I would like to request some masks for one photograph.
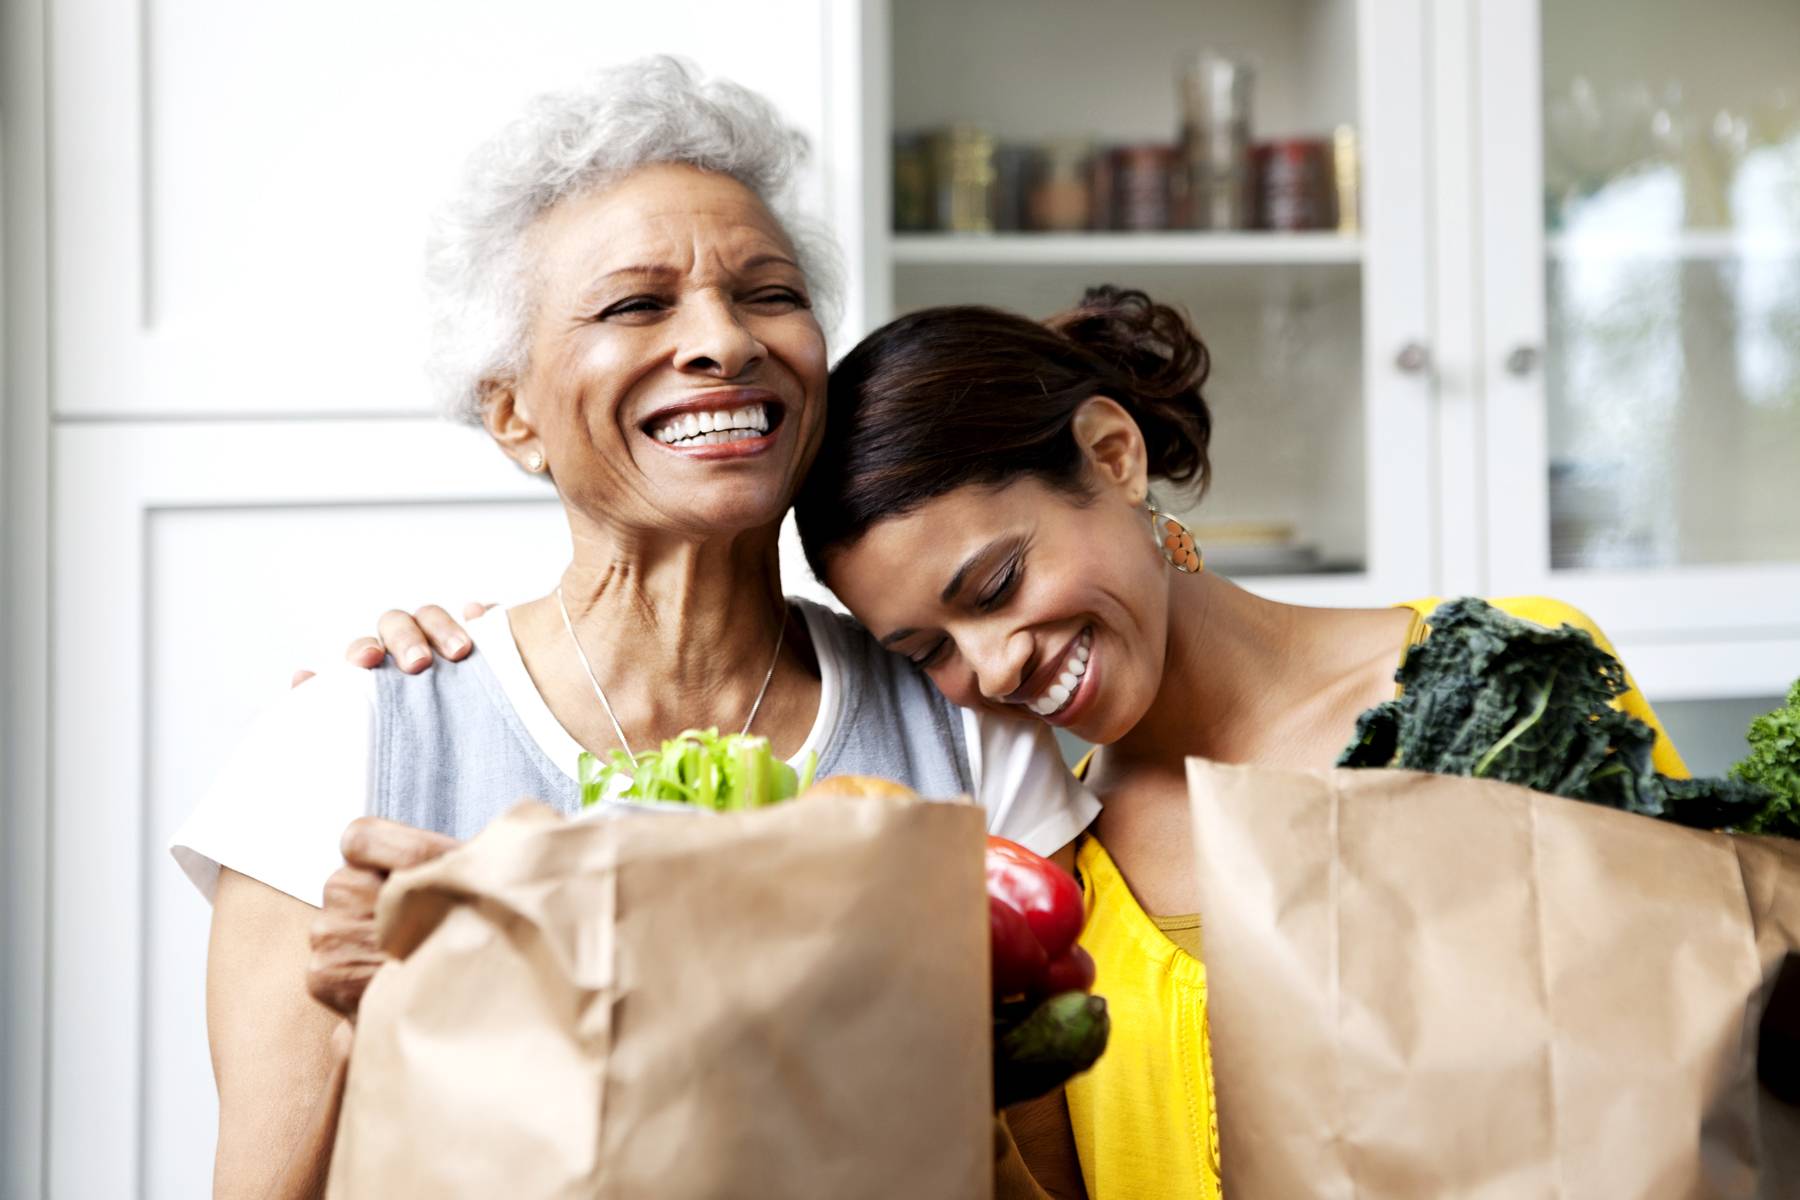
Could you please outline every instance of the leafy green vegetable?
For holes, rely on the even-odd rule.
[[[1748,730],[1749,754],[1731,768],[1731,777],[1764,790],[1772,800],[1754,826],[1745,826],[1753,832],[1785,832],[1790,836],[1800,836],[1800,680],[1796,680],[1790,689],[1784,706],[1754,719]]]
[[[1400,767],[1436,773],[1493,779],[1696,827],[1800,834],[1800,812],[1782,806],[1751,779],[1674,779],[1657,773],[1652,764],[1653,730],[1610,705],[1626,688],[1622,666],[1584,631],[1567,625],[1553,631],[1512,617],[1469,597],[1441,605],[1431,617],[1432,635],[1411,650],[1396,677],[1401,694],[1361,714],[1354,739],[1337,761],[1347,767]]]
[[[622,750],[614,750],[605,762],[589,752],[581,753],[577,769],[583,807],[591,806],[606,797],[679,803],[719,811],[758,808],[793,798],[811,785],[818,758],[812,751],[800,771],[773,756],[766,738],[748,735],[720,735],[716,729],[687,730],[634,760]],[[615,793],[619,777],[630,782]]]

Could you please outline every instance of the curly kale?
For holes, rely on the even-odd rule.
[[[1749,754],[1730,769],[1733,778],[1762,789],[1771,797],[1771,803],[1758,818],[1758,824],[1745,826],[1753,832],[1774,832],[1800,837],[1800,679],[1790,687],[1785,706],[1754,719],[1748,730]]]
[[[1512,617],[1477,599],[1465,598],[1442,605],[1431,617],[1432,635],[1411,650],[1396,677],[1401,694],[1361,714],[1354,739],[1337,761],[1347,767],[1392,767],[1493,779],[1696,827],[1800,834],[1800,810],[1780,806],[1754,779],[1676,779],[1659,774],[1652,765],[1653,730],[1611,705],[1627,689],[1622,666],[1584,631],[1567,625],[1553,631]]]

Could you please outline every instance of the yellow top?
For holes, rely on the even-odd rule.
[[[1218,1125],[1206,1009],[1206,972],[1198,952],[1201,940],[1200,919],[1192,914],[1154,917],[1143,910],[1097,837],[1081,838],[1076,859],[1088,913],[1081,943],[1096,960],[1097,990],[1107,998],[1113,1024],[1107,1050],[1093,1069],[1067,1084],[1067,1100],[1075,1140],[1088,1193],[1093,1200],[1163,1200],[1174,1197],[1214,1200],[1220,1196]],[[1570,606],[1541,596],[1492,600],[1503,612],[1550,627],[1570,624],[1588,631],[1609,654],[1613,648],[1590,619]],[[1632,685],[1616,705],[1649,724],[1658,736],[1652,753],[1656,767],[1667,775],[1686,776],[1686,769],[1643,695]],[[1428,632],[1423,619],[1441,603],[1436,597],[1401,604],[1418,614],[1407,645],[1417,644]]]
[[[1171,941],[1139,905],[1099,840],[1086,836],[1079,842],[1076,863],[1089,913],[1081,943],[1096,960],[1096,990],[1106,998],[1112,1025],[1107,1048],[1093,1069],[1069,1082],[1066,1092],[1072,1129],[1088,1196],[1093,1200],[1220,1200],[1219,1137],[1206,1009],[1207,987],[1204,963]]]

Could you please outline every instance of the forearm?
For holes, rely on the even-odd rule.
[[[342,1019],[313,1001],[306,991],[307,931],[317,910],[226,868],[215,899],[207,985],[208,1028],[219,1097],[219,1131],[214,1167],[214,1195],[220,1200],[263,1200],[272,1195],[311,1195],[315,1192],[285,1190],[289,1176],[301,1181],[312,1167],[322,1175],[338,1096],[349,1042],[333,1032]]]
[[[1029,1200],[1047,1196],[1051,1200],[1088,1200],[1064,1095],[1060,1089],[1052,1094],[1005,1109],[1002,1126],[1012,1147],[1011,1157],[1017,1161],[1017,1170],[1029,1183],[1029,1189],[1010,1193],[998,1191],[1002,1178],[1002,1157],[998,1145],[996,1156],[996,1200],[1013,1195]]]
[[[333,1037],[333,1064],[302,1134],[278,1177],[272,1183],[262,1200],[319,1200],[324,1196],[347,1076],[348,1060],[349,1026],[346,1022]]]
[[[1049,1196],[1032,1176],[1025,1164],[1003,1117],[996,1116],[994,1124],[994,1200],[1049,1200]]]

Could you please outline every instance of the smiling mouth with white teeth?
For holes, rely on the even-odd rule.
[[[1066,708],[1078,690],[1088,668],[1088,660],[1091,653],[1092,627],[1084,630],[1071,646],[1061,668],[1050,687],[1035,700],[1027,702],[1027,707],[1041,717],[1053,717]]]
[[[765,436],[772,427],[767,404],[756,403],[733,409],[677,414],[649,425],[646,432],[660,442],[675,447],[714,445],[750,440]]]

